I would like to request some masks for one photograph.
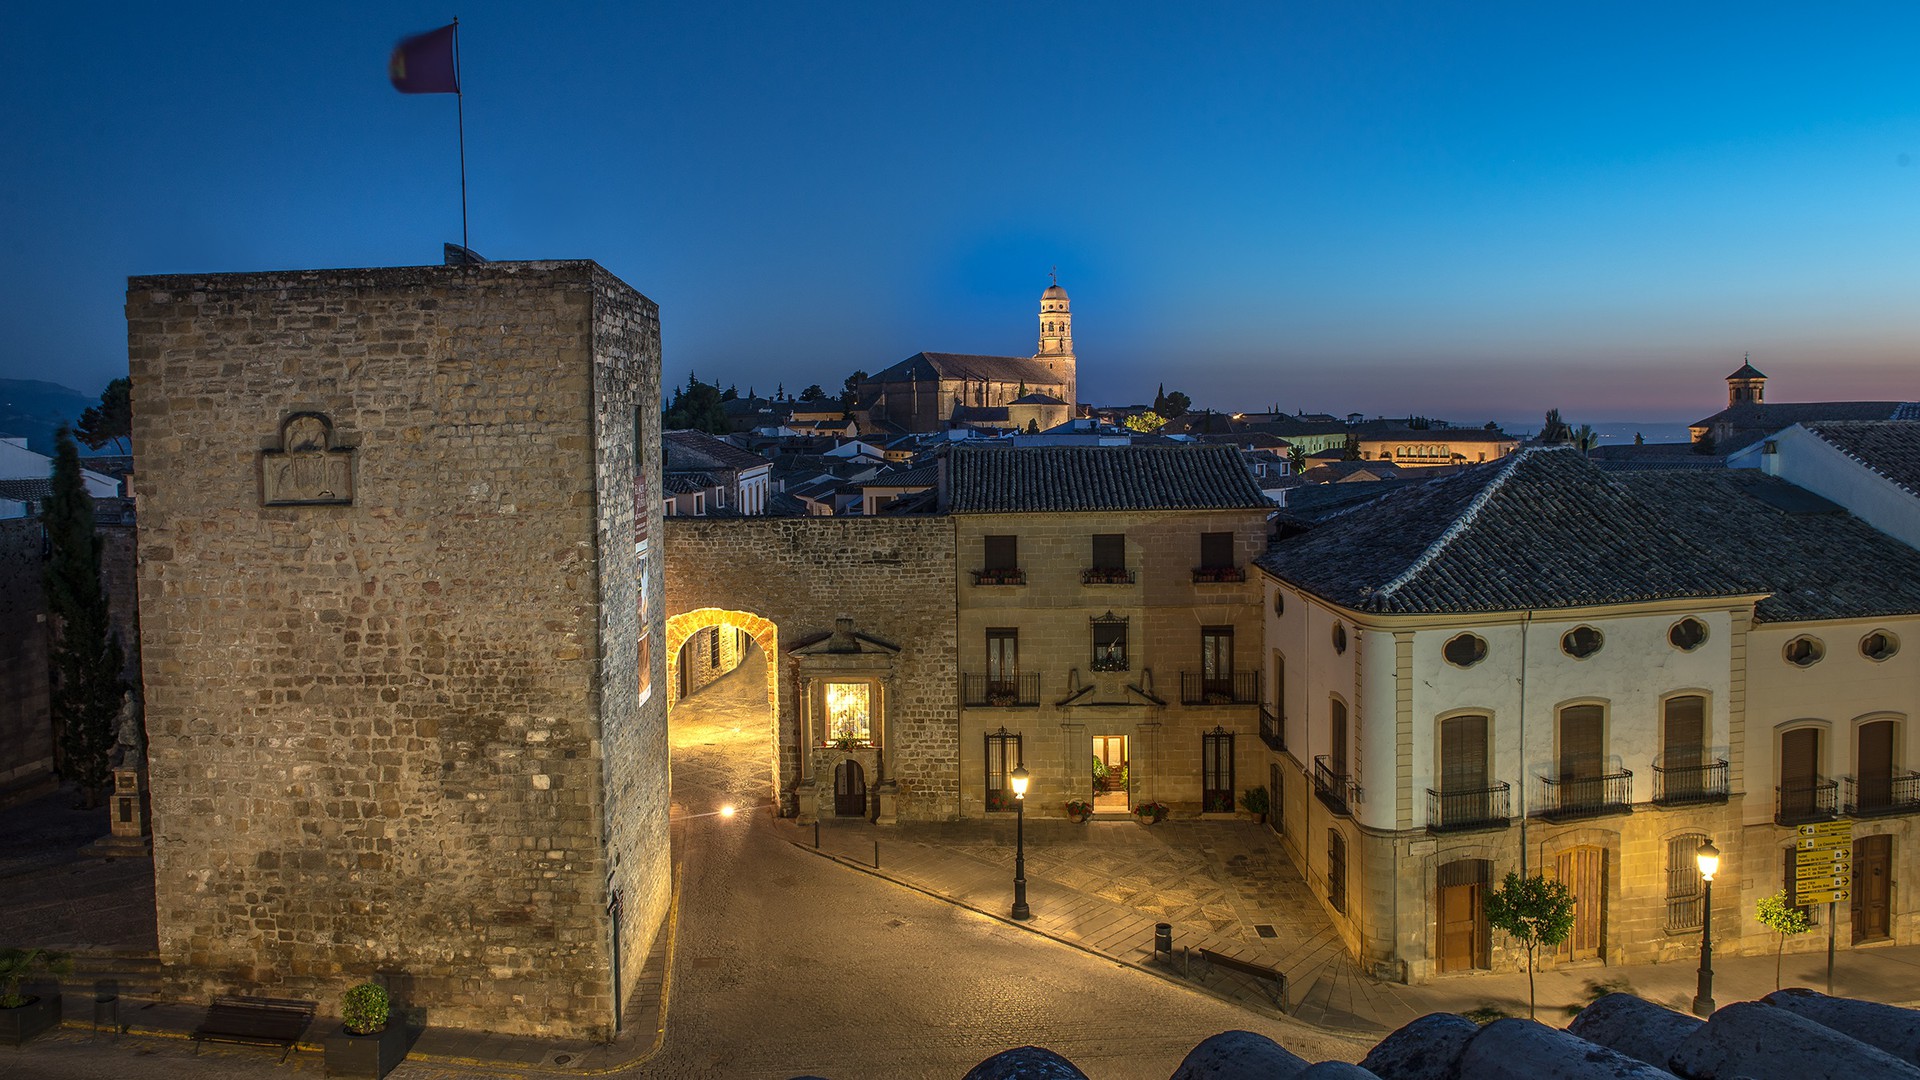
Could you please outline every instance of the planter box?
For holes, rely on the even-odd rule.
[[[62,1017],[62,1000],[59,992],[50,990],[36,997],[30,997],[26,1005],[10,1009],[0,1009],[0,1044],[20,1045],[41,1033],[60,1024]]]
[[[382,1031],[365,1035],[351,1035],[339,1027],[324,1038],[325,1075],[329,1077],[354,1077],[381,1080],[407,1056],[406,1026],[396,1011]]]

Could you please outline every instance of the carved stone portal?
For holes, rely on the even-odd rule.
[[[353,449],[334,446],[333,422],[324,414],[308,412],[290,414],[282,424],[280,449],[261,451],[261,485],[263,506],[351,504],[353,497]]]

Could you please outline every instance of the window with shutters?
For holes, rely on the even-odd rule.
[[[1327,881],[1328,899],[1336,911],[1346,913],[1346,844],[1341,834],[1336,829],[1328,829],[1328,858]]]
[[[1802,727],[1782,733],[1780,744],[1778,804],[1780,817],[1783,822],[1807,821],[1823,815],[1831,810],[1831,796],[1821,775],[1822,729],[1815,727]]]
[[[1347,706],[1340,698],[1330,698],[1328,735],[1330,748],[1329,754],[1331,770],[1342,777],[1348,775],[1348,749]]]
[[[1203,813],[1232,813],[1234,809],[1234,734],[1217,726],[1212,730],[1202,734]]]
[[[1707,751],[1708,715],[1706,697],[1696,694],[1677,694],[1662,700],[1661,706],[1660,750],[1655,762],[1655,802],[1670,805],[1721,799],[1728,794],[1727,764],[1723,758],[1709,758]]]
[[[1696,930],[1702,926],[1702,880],[1699,872],[1697,852],[1707,838],[1701,833],[1686,833],[1667,840],[1666,877],[1666,929],[1671,932]]]
[[[1862,724],[1857,730],[1858,757],[1856,773],[1854,802],[1856,811],[1863,814],[1883,813],[1895,807],[1895,788],[1894,761],[1896,722],[1892,720],[1880,720]]]
[[[1016,693],[1019,669],[1018,660],[1018,628],[989,628],[986,632],[988,693],[995,695]]]
[[[1209,696],[1224,696],[1230,701],[1234,690],[1234,628],[1230,626],[1208,626],[1201,629],[1201,660],[1202,694]]]
[[[1017,807],[1010,780],[1012,769],[1021,762],[1022,735],[1008,731],[1003,727],[985,736],[985,807],[988,812],[1013,812]]]
[[[989,535],[983,537],[983,568],[975,573],[975,584],[980,585],[1025,585],[1025,576],[1020,567],[1017,535]]]
[[[1233,534],[1229,532],[1210,532],[1201,534],[1201,567],[1205,569],[1225,569],[1234,567]]]
[[[1124,569],[1126,565],[1125,538],[1124,534],[1097,534],[1092,537],[1092,567],[1099,569],[1114,570]]]
[[[1489,744],[1490,718],[1484,715],[1470,714],[1443,718],[1440,722],[1440,751],[1437,819],[1428,823],[1435,828],[1459,828],[1492,821],[1507,816],[1503,798],[1496,807],[1491,774]]]

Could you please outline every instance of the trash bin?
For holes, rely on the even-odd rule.
[[[121,1032],[118,1015],[118,989],[116,980],[105,979],[96,981],[93,1005],[93,1033],[97,1034],[103,1025],[117,1036]]]
[[[1172,928],[1170,923],[1162,922],[1155,924],[1154,935],[1154,954],[1156,958],[1164,954],[1170,962],[1173,956],[1172,943]]]

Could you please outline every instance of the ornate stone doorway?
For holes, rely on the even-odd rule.
[[[834,774],[834,803],[836,815],[842,817],[864,817],[867,810],[867,790],[864,771],[858,762],[849,759],[841,762],[836,768]]]

